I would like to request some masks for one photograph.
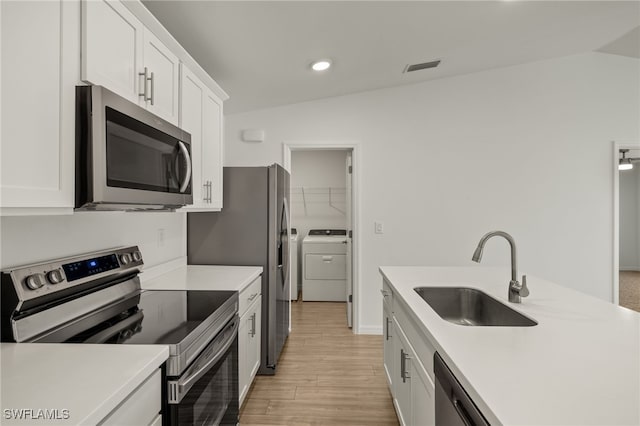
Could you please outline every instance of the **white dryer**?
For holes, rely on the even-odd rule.
[[[316,229],[309,231],[308,235],[302,241],[302,301],[334,301],[345,302],[347,270],[347,243],[346,230],[320,230]]]

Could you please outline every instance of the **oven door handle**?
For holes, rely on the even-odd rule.
[[[215,341],[211,344],[216,346],[216,351],[211,351],[206,356],[211,357],[207,360],[201,360],[204,364],[194,372],[187,372],[186,376],[174,381],[168,381],[168,395],[170,404],[175,404],[180,403],[183,398],[200,378],[206,374],[211,368],[214,365],[222,358],[233,343],[237,334],[239,326],[239,322],[237,318],[233,320],[233,324],[229,325],[221,334],[225,338],[220,341]]]

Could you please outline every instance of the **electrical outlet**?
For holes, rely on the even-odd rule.
[[[165,238],[165,229],[161,228],[158,228],[157,233],[157,245],[158,247],[162,247],[164,246]]]
[[[375,233],[378,234],[383,234],[384,232],[384,224],[381,222],[375,222]]]

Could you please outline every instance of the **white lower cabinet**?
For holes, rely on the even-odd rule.
[[[396,374],[393,378],[394,388],[393,394],[395,407],[401,424],[409,426],[418,425],[435,425],[435,387],[404,332],[398,322],[394,319],[394,326],[395,370]]]
[[[423,337],[416,330],[399,301],[394,303],[393,295],[387,286],[385,286],[383,308],[384,367],[398,418],[401,425],[406,426],[423,426],[435,424],[435,387],[432,378],[433,374],[428,372],[427,368],[432,369],[433,350],[429,344],[421,341]]]
[[[161,408],[161,372],[158,368],[137,388],[125,398],[123,402],[104,419],[98,424],[102,425],[159,425],[162,423],[160,414]]]
[[[256,280],[240,293],[239,298],[240,323],[238,340],[239,362],[239,404],[242,405],[254,379],[260,364],[261,334],[261,306],[262,302],[261,291],[261,277],[258,277]]]
[[[383,305],[383,360],[383,365],[385,373],[390,389],[393,389],[393,384],[394,380],[392,373],[393,373],[394,351],[395,351],[394,344],[394,339],[393,318],[391,309],[385,298]]]
[[[149,426],[161,426],[162,424],[162,415],[160,414],[158,415],[157,415],[155,419],[151,422]]]

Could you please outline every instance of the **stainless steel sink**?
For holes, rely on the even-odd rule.
[[[480,290],[462,287],[419,287],[414,289],[420,297],[428,303],[441,318],[456,324],[468,326],[496,326],[521,327],[536,326],[537,322],[519,313]]]

